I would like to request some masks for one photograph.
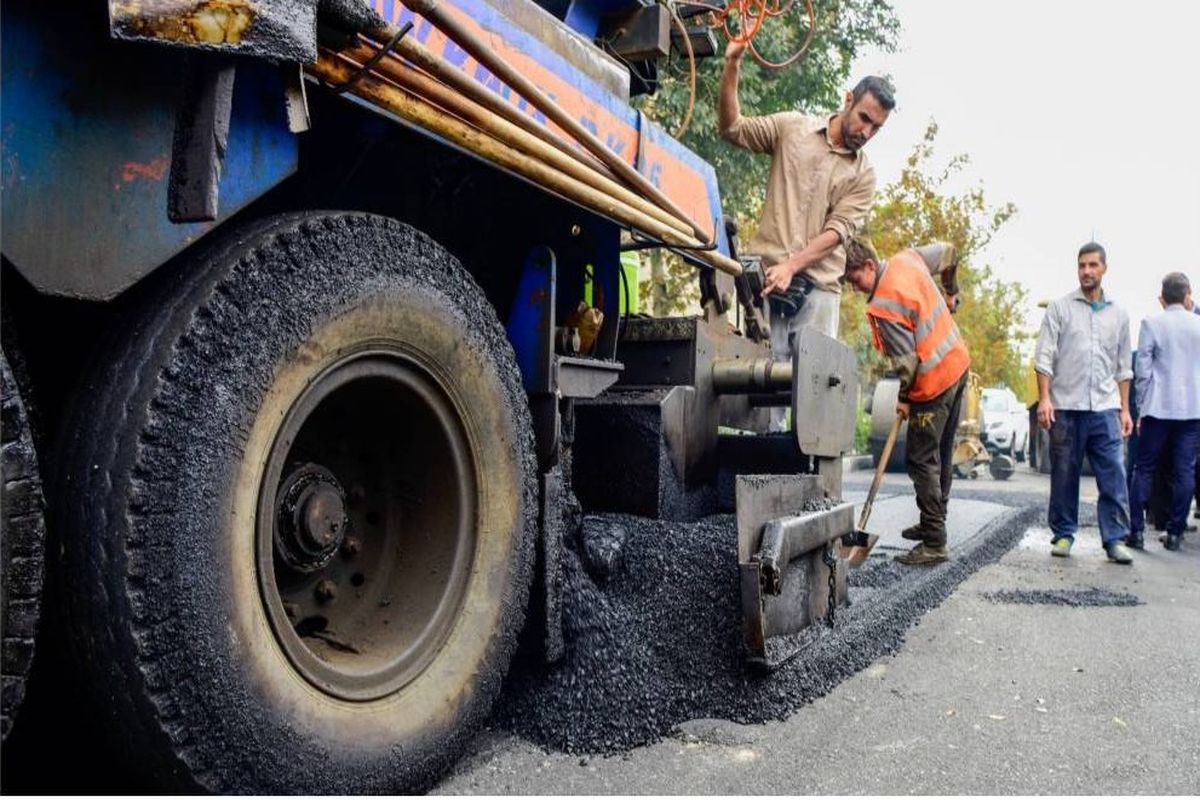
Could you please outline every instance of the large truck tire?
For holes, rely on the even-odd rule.
[[[493,308],[458,262],[428,237],[399,222],[369,215],[333,212],[276,217],[228,235],[197,263],[162,278],[89,384],[60,454],[70,461],[61,482],[66,575],[73,639],[110,723],[132,762],[164,790],[258,793],[347,794],[420,791],[438,778],[491,710],[523,625],[533,568],[537,499],[532,427],[514,356]]]
[[[39,469],[27,413],[6,355],[0,354],[0,741],[7,738],[23,700],[34,653],[35,639],[41,614],[45,551],[44,503]]]

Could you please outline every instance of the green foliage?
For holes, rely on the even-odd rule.
[[[869,438],[871,427],[871,415],[865,409],[862,401],[858,407],[855,430],[854,452],[859,453],[866,453],[869,449]]]
[[[816,3],[817,23],[811,49],[793,65],[781,70],[763,70],[747,55],[741,70],[739,98],[743,115],[750,116],[793,110],[814,114],[831,113],[840,109],[845,91],[850,87],[850,70],[856,56],[869,46],[893,50],[900,25],[888,0],[827,0]],[[724,34],[717,32],[721,55],[697,61],[697,94],[690,124],[681,141],[715,168],[726,212],[737,217],[743,242],[748,242],[764,203],[770,157],[733,147],[719,138],[717,130],[717,95],[723,64]],[[670,62],[660,65],[662,79],[657,93],[637,100],[644,113],[672,133],[685,116],[689,91],[687,57],[674,54]],[[797,1],[790,15],[765,21],[754,42],[766,59],[780,62],[798,49],[806,35],[808,24],[803,2]],[[654,314],[684,311],[687,301],[695,297],[695,271],[671,256],[661,263],[659,297],[663,299],[662,311],[653,302]],[[654,296],[653,279],[642,284],[643,296]]]
[[[650,276],[639,284],[639,295],[645,299],[645,310],[653,316],[662,317],[686,312],[688,308],[694,308],[699,302],[699,282],[696,268],[687,264],[678,256],[665,250],[655,249],[640,252],[644,264],[649,264]]]
[[[974,258],[1016,211],[1015,205],[988,206],[982,187],[977,186],[957,195],[945,193],[945,183],[963,171],[970,160],[964,155],[954,156],[944,168],[936,172],[931,162],[938,125],[931,121],[921,141],[914,148],[899,179],[881,191],[865,228],[882,259],[906,247],[937,241],[950,241],[960,250],[958,278],[962,300],[955,319],[971,351],[972,369],[980,375],[983,386],[1005,384],[1022,396],[1025,392],[1026,380],[1019,347],[1030,335],[1022,329],[1022,307],[1028,296],[1022,284],[1002,280],[988,264],[978,263]],[[843,294],[841,329],[842,338],[855,348],[866,382],[875,382],[887,365],[872,345],[862,297],[849,290]]]

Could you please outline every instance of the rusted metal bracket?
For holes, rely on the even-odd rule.
[[[287,65],[283,68],[285,111],[287,116],[289,132],[294,133],[301,133],[307,131],[311,128],[311,122],[303,73],[302,69],[292,65]]]
[[[183,92],[176,116],[168,190],[168,218],[175,223],[214,221],[218,213],[219,187],[227,148],[236,70],[236,63],[231,59],[223,56],[195,55],[189,64]]]
[[[747,662],[758,668],[774,669],[799,652],[786,638],[819,621],[832,619],[831,605],[846,601],[845,566],[839,561],[830,566],[829,546],[854,529],[853,505],[841,502],[824,509],[804,513],[805,504],[825,500],[825,480],[819,475],[741,475],[736,482],[738,553],[743,619],[743,643]]]
[[[266,59],[277,62],[308,63],[316,58],[317,0],[108,0],[109,29],[112,37],[120,40],[149,42],[173,47]],[[322,0],[321,14],[326,17],[346,16],[324,8],[336,5]]]

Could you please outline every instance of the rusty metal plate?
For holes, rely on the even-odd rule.
[[[316,0],[108,0],[111,36],[118,39],[153,42],[182,47],[262,57],[284,61],[311,63],[316,59]]]
[[[830,458],[839,457],[853,448],[858,401],[858,374],[854,353],[850,347],[809,327],[802,327],[797,334],[793,352],[793,376],[792,402],[794,430],[800,450],[808,455]]]
[[[770,639],[796,633],[824,616],[827,608],[829,570],[822,558],[824,545],[853,530],[853,506],[845,502],[827,510],[804,515],[802,511],[806,501],[825,497],[824,478],[814,475],[738,476],[736,485],[739,575],[743,620],[743,641],[746,658],[751,663],[770,668],[782,660]],[[778,595],[764,592],[762,565],[757,558],[765,524],[776,519],[786,519],[791,546],[785,549],[799,554],[791,558],[782,572]],[[838,603],[844,603],[847,596],[844,564],[838,563],[835,581]]]

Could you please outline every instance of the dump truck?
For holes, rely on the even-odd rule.
[[[657,63],[674,48],[716,53],[715,37],[688,7],[631,0],[374,0],[115,0],[66,4],[11,0],[3,18],[3,734],[21,725],[23,690],[47,649],[65,653],[122,768],[165,791],[348,793],[419,790],[438,778],[488,715],[519,642],[551,662],[563,655],[562,558],[586,512],[619,511],[680,520],[735,508],[747,663],[771,667],[790,633],[832,617],[846,595],[841,540],[853,531],[852,508],[841,500],[841,457],[852,445],[859,382],[850,349],[810,329],[794,340],[791,360],[772,360],[751,259],[740,259],[712,168],[630,103],[654,85]],[[632,313],[623,253],[662,247],[696,268],[702,312],[657,319]],[[769,433],[769,409],[792,407],[794,432]]]

